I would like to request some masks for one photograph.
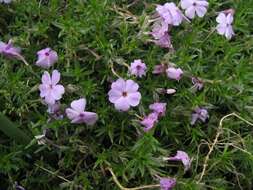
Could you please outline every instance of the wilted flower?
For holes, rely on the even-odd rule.
[[[185,14],[188,18],[193,19],[195,16],[195,14],[199,16],[199,17],[203,17],[206,13],[207,12],[208,2],[205,0],[181,0],[181,5],[182,9],[185,9]]]
[[[187,153],[183,151],[179,151],[181,150],[177,151],[177,154],[173,157],[164,158],[164,160],[175,161],[180,161],[182,162],[184,166],[184,170],[185,172],[190,169],[191,164],[191,160]]]
[[[192,81],[193,87],[192,88],[196,90],[202,90],[203,86],[204,86],[204,82],[200,79],[196,77],[192,77]]]
[[[169,34],[167,33],[166,33],[162,36],[161,37],[161,38],[154,40],[154,43],[159,46],[163,48],[167,48],[172,49],[173,47],[171,43],[171,38]]]
[[[191,125],[194,125],[195,124],[197,120],[202,120],[200,121],[204,122],[209,118],[208,111],[204,108],[196,108],[194,111],[193,115],[192,113]]]
[[[149,108],[149,109],[153,111],[153,113],[155,113],[159,116],[157,117],[165,116],[166,109],[166,105],[168,104],[164,103],[157,102],[155,103],[150,105]]]
[[[176,26],[180,25],[183,19],[183,15],[176,5],[173,3],[166,3],[163,5],[158,5],[156,9],[156,10],[159,15],[167,24]]]
[[[176,179],[174,178],[160,178],[160,186],[161,190],[171,190],[174,186],[175,188],[176,183]]]
[[[55,119],[61,119],[63,118],[63,114],[61,113],[60,106],[60,102],[55,102],[55,104],[50,105],[49,103],[47,112]]]
[[[53,50],[50,48],[46,48],[44,49],[43,49],[37,52],[38,58],[37,62],[36,60],[36,65],[37,65],[43,68],[48,68],[54,64],[56,61],[57,63],[58,57],[57,52]]]
[[[121,111],[125,111],[129,110],[130,106],[134,107],[138,105],[140,103],[141,95],[139,91],[138,93],[139,85],[132,80],[130,80],[118,79],[117,81],[113,82],[111,86],[111,90],[108,93],[109,97],[109,101],[114,104],[114,105],[116,109]]]
[[[42,145],[46,144],[46,137],[44,132],[42,135],[39,135],[35,136],[35,138],[37,141],[38,145]]]
[[[162,64],[158,64],[160,65],[156,65],[154,68],[152,73],[155,74],[161,74],[166,72],[167,66],[168,65]]]
[[[0,41],[0,54],[2,54],[10,58],[19,58],[21,57],[20,52],[21,54],[21,49],[18,47],[14,47],[12,41],[10,40],[9,39],[8,43],[3,43],[5,42]]]
[[[14,185],[15,189],[16,190],[25,190],[25,188],[20,185],[19,185],[16,181]],[[1,1],[0,0],[0,2],[1,2]]]
[[[137,60],[133,60],[135,61],[131,63],[130,70],[131,75],[134,75],[138,77],[143,77],[141,76],[146,75],[146,70],[147,68],[145,63],[144,63],[139,59]]]
[[[89,112],[85,111],[86,103],[86,99],[82,98],[81,99],[72,101],[71,106],[71,108],[67,108],[66,111],[67,116],[71,121],[71,123],[75,123],[79,124],[81,123],[85,123],[88,125],[94,125],[96,122],[98,118],[97,114],[93,112]]]
[[[143,124],[144,128],[143,130],[146,132],[147,132],[153,128],[155,124],[155,122],[156,124],[158,120],[158,116],[157,113],[150,113],[148,116],[144,117],[144,119],[140,122],[142,126]]]
[[[44,98],[46,103],[51,105],[55,104],[56,101],[61,99],[65,91],[63,86],[58,84],[58,83],[60,80],[60,75],[59,71],[55,70],[52,73],[52,78],[50,75],[47,71],[45,71],[42,77],[42,83],[39,87],[40,93],[41,98]]]
[[[217,16],[216,20],[218,23],[217,27],[216,28],[216,29],[218,33],[218,34],[223,35],[228,39],[231,39],[234,34],[235,36],[235,33],[234,33],[232,25],[233,21],[233,13],[232,11],[228,12],[228,13],[224,11],[224,12],[219,13],[218,18]]]
[[[169,67],[166,71],[168,78],[173,79],[179,81],[181,78],[183,74],[183,71],[179,68]]]

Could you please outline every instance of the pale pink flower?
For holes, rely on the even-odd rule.
[[[56,101],[61,99],[65,91],[63,86],[58,84],[60,80],[60,75],[59,71],[55,70],[54,70],[51,77],[47,71],[45,71],[42,77],[42,83],[39,87],[40,93],[41,98],[44,98],[46,103],[51,105],[55,104]]]
[[[166,3],[163,5],[158,5],[156,9],[156,10],[159,15],[167,24],[176,26],[180,25],[183,20],[183,15],[176,5],[173,3]]]
[[[161,19],[159,19],[159,20],[155,22],[152,28],[152,30],[151,34],[154,38],[155,39],[159,39],[163,37],[166,33],[168,33],[169,28],[168,24]]]
[[[168,78],[173,79],[179,81],[181,78],[183,74],[183,71],[179,68],[169,67],[166,71]]]
[[[235,35],[232,25],[233,21],[233,14],[231,13],[226,14],[225,12],[221,12],[216,19],[216,20],[218,24],[216,28],[216,29],[218,33],[218,34],[223,35],[229,40],[230,39]]]
[[[147,132],[153,128],[154,126],[158,121],[158,114],[156,113],[150,113],[149,115],[144,117],[144,119],[140,122],[142,126],[143,125],[144,126],[143,130],[146,132]]]
[[[43,49],[37,52],[38,58],[36,62],[36,66],[37,65],[43,68],[48,68],[54,64],[54,63],[58,61],[58,57],[57,52],[53,50],[50,48],[47,48]]]
[[[132,80],[130,80],[118,79],[117,81],[113,82],[111,86],[111,90],[108,93],[109,97],[109,101],[114,104],[115,108],[120,111],[125,111],[129,110],[131,106],[133,107],[137,106],[140,103],[141,95],[139,91],[138,93],[139,85]]]
[[[55,119],[61,119],[63,118],[63,114],[61,112],[60,106],[61,106],[60,102],[54,102],[56,103],[51,105],[51,104],[48,105],[48,109],[47,111],[50,115],[51,116]]]
[[[195,124],[197,120],[199,120],[203,122],[207,122],[206,121],[209,117],[209,115],[207,109],[203,108],[196,108],[194,111],[194,113],[192,113],[191,125],[194,125]]]
[[[71,106],[71,108],[67,108],[66,111],[67,116],[71,121],[71,123],[77,123],[75,124],[85,123],[88,125],[94,125],[96,122],[98,118],[98,116],[97,114],[93,112],[89,112],[85,111],[86,103],[86,99],[82,98],[81,99],[72,101]]]
[[[166,105],[168,104],[165,103],[158,102],[151,104],[149,107],[149,109],[153,111],[154,114],[155,112],[158,116],[159,117],[165,116],[166,109]]]
[[[130,69],[130,73],[131,75],[135,75],[137,77],[141,77],[146,75],[146,72],[147,68],[145,63],[144,63],[139,59],[137,60],[133,60],[135,61],[131,63]]]
[[[3,43],[5,42],[0,41],[0,54],[4,54],[3,55],[8,57],[9,58],[20,58],[21,56],[21,49],[18,47],[14,47],[12,41],[13,40],[9,40],[8,43]]]
[[[175,187],[176,183],[176,179],[174,178],[160,178],[160,189],[163,190],[171,190]]]
[[[185,9],[185,14],[188,18],[193,19],[195,16],[195,14],[200,17],[202,17],[206,14],[208,5],[208,2],[205,0],[181,0],[181,5],[182,9]]]
[[[182,162],[184,166],[184,170],[185,172],[189,170],[191,166],[191,160],[189,156],[186,152],[182,151],[178,150],[180,151],[177,151],[177,154],[173,157],[164,158],[164,160],[175,161],[180,161]]]

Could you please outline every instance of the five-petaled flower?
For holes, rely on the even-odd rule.
[[[181,78],[183,74],[183,71],[179,68],[169,67],[169,69],[168,67],[166,71],[168,78],[179,81]]]
[[[176,26],[180,25],[183,20],[183,15],[182,13],[177,6],[173,3],[166,3],[163,5],[158,5],[156,9],[156,10],[159,15],[164,21],[165,22],[170,25]]]
[[[37,58],[36,65],[37,65],[43,68],[48,68],[54,64],[56,61],[57,63],[58,57],[57,52],[53,50],[50,48],[47,48],[43,49],[37,52],[38,60]]]
[[[133,60],[135,61],[131,63],[130,69],[130,73],[131,75],[135,75],[137,77],[141,77],[146,75],[146,72],[147,68],[145,63],[144,63],[139,59],[135,60]]]
[[[188,18],[193,19],[195,16],[195,14],[200,17],[202,17],[206,14],[208,5],[208,2],[205,0],[181,0],[181,5],[182,9],[185,9],[185,14]]]
[[[129,110],[131,106],[133,107],[137,106],[140,103],[141,95],[139,91],[138,93],[139,85],[132,80],[125,80],[121,78],[112,83],[111,88],[111,89],[108,93],[109,97],[109,101],[114,104],[115,108],[120,111],[125,111]]]
[[[44,73],[42,77],[42,83],[39,87],[40,93],[41,98],[45,98],[44,99],[46,103],[51,105],[55,104],[56,101],[61,99],[65,91],[64,87],[62,85],[58,84],[60,80],[60,75],[59,71],[55,70],[52,73],[52,77],[46,70]]]
[[[173,189],[174,186],[175,188],[176,183],[176,179],[174,178],[168,178],[168,177],[166,178],[162,177],[164,178],[160,178],[160,189],[163,190],[169,190]]]
[[[218,24],[216,28],[216,29],[218,33],[218,34],[223,35],[229,40],[235,35],[232,25],[233,21],[233,17],[234,11],[225,11],[220,13],[219,12],[218,18],[217,16],[216,20]]]
[[[81,99],[72,101],[71,106],[71,108],[67,108],[66,111],[67,116],[71,121],[71,123],[77,123],[75,124],[85,123],[88,125],[94,125],[96,122],[98,118],[98,116],[97,114],[93,112],[89,112],[85,111],[86,103],[86,99],[82,98]]]
[[[191,160],[189,156],[186,152],[178,150],[176,155],[172,157],[164,158],[165,161],[180,161],[182,162],[184,166],[184,170],[185,172],[189,170],[191,166]]]

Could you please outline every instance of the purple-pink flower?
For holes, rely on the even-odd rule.
[[[183,15],[177,6],[173,3],[166,3],[163,5],[158,5],[156,9],[156,10],[159,15],[167,24],[176,26],[180,25],[183,19]]]
[[[54,64],[54,63],[58,61],[58,57],[57,52],[53,50],[50,48],[47,48],[43,49],[37,52],[38,58],[36,62],[36,66],[37,65],[43,68],[48,68]]]
[[[154,42],[155,44],[163,48],[167,48],[172,49],[173,47],[171,42],[171,38],[169,34],[167,33],[166,33],[158,39],[155,39]]]
[[[51,105],[55,104],[56,101],[61,99],[65,91],[63,86],[59,84],[58,84],[60,80],[60,75],[59,71],[55,70],[52,73],[52,77],[46,70],[44,73],[42,77],[42,83],[39,87],[40,93],[41,98],[44,98],[46,103]]]
[[[62,119],[63,117],[63,115],[60,108],[61,105],[59,101],[58,102],[54,102],[56,103],[51,105],[51,104],[48,105],[48,109],[47,111],[53,118],[59,120],[57,119]]]
[[[216,29],[218,33],[218,34],[223,35],[229,40],[230,39],[235,35],[232,25],[233,21],[233,13],[235,12],[231,11],[229,12],[224,11],[224,12],[219,13],[218,18],[217,16],[216,20],[218,24],[216,28]]]
[[[98,118],[98,116],[97,114],[93,112],[89,112],[85,111],[86,103],[86,99],[82,98],[81,99],[72,101],[71,106],[71,108],[67,108],[66,111],[67,116],[71,121],[71,123],[77,123],[75,124],[85,123],[88,125],[94,125],[96,122]]]
[[[179,68],[169,67],[169,69],[168,67],[166,71],[168,78],[179,81],[181,78],[183,74],[183,71]]]
[[[194,125],[198,119],[199,120],[203,122],[207,122],[206,121],[209,117],[209,115],[207,109],[203,108],[196,108],[192,114],[191,125]]]
[[[158,116],[159,117],[165,116],[166,109],[166,105],[168,104],[165,103],[158,102],[151,104],[149,107],[149,109],[153,111],[154,114],[155,112]]]
[[[160,186],[161,190],[170,190],[174,188],[176,184],[176,179],[174,178],[160,178]]]
[[[195,16],[195,14],[200,17],[202,17],[206,14],[208,5],[208,2],[205,0],[181,0],[181,5],[182,9],[186,10],[185,11],[185,14],[188,18],[193,19]]]
[[[12,41],[10,40],[9,39],[8,43],[5,43],[1,41],[0,44],[0,54],[4,54],[3,55],[8,57],[9,58],[20,58],[21,49],[18,47],[14,47]]]
[[[141,77],[146,75],[146,72],[147,68],[145,63],[144,63],[139,59],[135,60],[133,60],[135,61],[131,63],[130,69],[130,73],[131,75],[135,75],[137,77]]]
[[[144,117],[144,119],[139,123],[144,126],[143,130],[146,132],[147,132],[153,128],[154,126],[158,121],[158,117],[157,113],[150,113],[149,115]]]
[[[109,97],[109,101],[114,104],[115,108],[120,111],[125,111],[129,110],[131,106],[133,107],[137,106],[140,102],[141,96],[140,92],[138,91],[139,87],[139,85],[132,80],[125,80],[121,78],[111,84],[111,89],[108,93]]]
[[[163,160],[176,161],[180,161],[182,162],[184,166],[184,170],[185,172],[189,170],[191,165],[191,160],[189,156],[186,152],[182,151],[179,150],[175,156],[166,158]]]

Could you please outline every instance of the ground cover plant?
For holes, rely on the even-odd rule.
[[[21,0],[1,0],[0,5],[0,69],[0,189],[30,190],[81,189],[119,189],[123,190],[152,189],[194,189],[252,189],[253,183],[253,111],[253,68],[253,0],[181,0],[147,0],[143,1],[115,0]]]

